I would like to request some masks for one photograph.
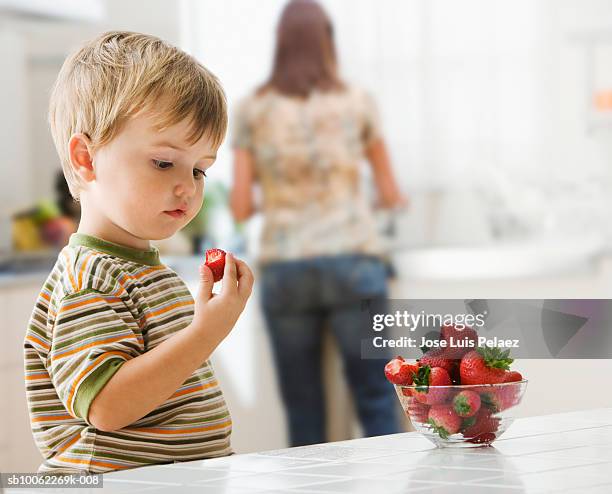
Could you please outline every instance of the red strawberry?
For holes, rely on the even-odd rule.
[[[397,356],[387,363],[384,370],[386,378],[393,384],[406,386],[413,384],[413,374],[418,373],[418,365],[406,362],[401,356]]]
[[[481,405],[481,401],[480,396],[476,392],[468,390],[463,390],[454,397],[453,402],[453,408],[460,417],[470,417],[476,414]]]
[[[482,404],[494,412],[499,412],[507,409],[517,404],[518,400],[518,395],[520,391],[520,385],[509,383],[508,384],[494,387],[482,393],[481,394],[481,398]]]
[[[460,429],[463,420],[458,416],[450,405],[436,405],[429,410],[428,421],[436,433],[443,439],[447,439],[449,435],[457,433]]]
[[[520,372],[516,371],[510,371],[506,373],[504,380],[504,382],[518,382],[523,380],[523,378]]]
[[[453,367],[449,373],[451,380],[452,384],[461,384],[460,375],[460,360],[455,360],[456,364]]]
[[[460,362],[449,357],[447,353],[449,349],[443,348],[434,348],[429,350],[418,360],[419,366],[423,366],[428,365],[433,368],[438,367],[445,369],[450,375],[454,369]]]
[[[450,324],[441,326],[441,339],[447,341],[446,354],[448,358],[456,359],[460,359],[468,352],[475,348],[477,344],[478,338],[476,331],[470,327],[466,327],[463,329],[459,329]]]
[[[223,277],[225,264],[225,260],[226,252],[220,249],[214,248],[206,251],[205,256],[205,264],[211,269],[214,278],[214,282],[220,281]]]
[[[464,418],[462,422],[461,431],[464,431],[469,428],[473,426],[476,422],[476,415],[470,417]]]
[[[452,389],[445,387],[436,390],[436,386],[451,386],[451,381],[450,376],[445,369],[438,367],[431,368],[429,365],[418,368],[418,372],[414,377],[414,384],[418,386],[413,390],[413,396],[420,402],[429,405],[433,405],[443,403],[447,398]]]
[[[476,415],[465,420],[462,426],[462,435],[470,442],[478,444],[486,444],[492,442],[496,437],[495,432],[498,430],[500,419],[496,417],[492,416],[491,412],[483,406],[477,413]]]
[[[427,422],[430,408],[429,405],[424,404],[412,399],[405,410],[408,415],[412,423],[418,423],[422,424]]]
[[[461,361],[460,368],[461,384],[495,384],[504,382],[506,372],[513,360],[509,357],[509,350],[502,352],[499,348],[493,347],[483,347],[476,350],[466,353]]]

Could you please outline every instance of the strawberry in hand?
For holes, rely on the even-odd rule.
[[[208,249],[205,253],[205,264],[211,269],[214,278],[214,282],[220,281],[223,277],[224,270],[225,264],[225,258],[226,254],[223,250],[216,248]]]

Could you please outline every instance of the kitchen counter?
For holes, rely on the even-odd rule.
[[[186,492],[202,494],[273,493],[425,493],[481,493],[485,494],[548,492],[586,493],[591,494],[612,492],[612,408],[600,409],[518,419],[492,447],[461,449],[438,449],[417,433],[413,432],[310,446],[142,468],[104,474],[104,490],[111,492],[145,492],[154,494]],[[20,493],[16,489],[6,491]]]

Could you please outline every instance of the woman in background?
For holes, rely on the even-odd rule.
[[[253,189],[257,183],[261,186],[264,223],[259,260],[263,310],[270,336],[283,400],[287,409],[291,446],[325,442],[325,409],[322,378],[321,348],[323,331],[327,326],[332,331],[342,355],[345,372],[365,435],[370,436],[399,432],[395,392],[385,379],[381,360],[362,359],[360,330],[365,326],[361,302],[366,298],[384,304],[388,294],[385,264],[381,260],[382,250],[371,209],[360,187],[360,163],[366,156],[371,166],[381,205],[387,208],[403,207],[406,202],[395,181],[382,137],[374,103],[367,93],[342,81],[338,75],[331,21],[318,3],[308,0],[293,0],[286,5],[278,25],[276,51],[272,72],[267,82],[241,102],[234,116],[233,145],[235,152],[231,206],[236,221],[244,221],[254,213]]]

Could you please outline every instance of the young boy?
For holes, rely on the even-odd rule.
[[[99,473],[160,463],[230,455],[231,418],[208,358],[232,328],[251,294],[253,275],[245,263],[227,254],[221,293],[212,295],[213,274],[205,264],[200,267],[200,286],[195,301],[178,275],[160,262],[158,251],[148,241],[171,237],[195,216],[202,205],[205,172],[212,164],[227,127],[225,95],[217,79],[189,55],[155,37],[131,32],[108,32],[91,41],[64,62],[51,97],[49,118],[52,132],[71,194],[81,202],[81,225],[61,253],[36,302],[24,342],[27,396],[34,438],[45,460],[38,472],[55,473]]]

